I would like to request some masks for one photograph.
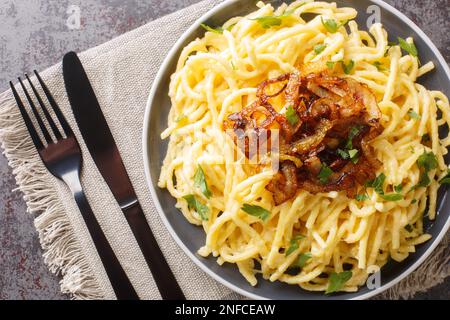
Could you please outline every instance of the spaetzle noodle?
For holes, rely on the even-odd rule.
[[[161,172],[158,187],[166,188],[177,201],[176,205],[188,221],[203,228],[206,235],[205,245],[197,252],[202,256],[215,256],[219,264],[228,263],[236,264],[241,274],[253,286],[257,284],[257,274],[270,281],[280,281],[314,291],[325,291],[329,287],[331,274],[350,270],[351,277],[340,290],[351,292],[364,284],[370,273],[386,264],[389,258],[399,262],[415,251],[415,247],[432,238],[424,231],[423,220],[427,207],[429,220],[435,218],[439,180],[445,176],[448,168],[444,161],[450,137],[439,138],[439,127],[450,125],[450,109],[447,97],[441,92],[429,90],[415,81],[434,69],[432,61],[421,65],[418,58],[410,54],[403,55],[400,46],[389,46],[387,32],[380,23],[374,24],[368,32],[360,30],[354,19],[358,13],[353,8],[337,7],[335,3],[308,1],[297,1],[277,7],[259,2],[255,11],[246,16],[230,18],[218,31],[206,31],[204,36],[193,41],[181,52],[175,73],[171,77],[169,94],[172,102],[167,128],[160,136],[170,141]],[[256,88],[263,80],[296,71],[306,73],[326,63],[339,63],[353,60],[354,66],[350,75],[337,70],[335,75],[351,78],[368,86],[376,97],[381,113],[382,133],[370,142],[381,165],[378,171],[386,176],[384,187],[402,185],[403,198],[398,201],[383,200],[373,189],[367,189],[367,197],[361,201],[347,197],[346,192],[312,193],[300,189],[294,198],[276,206],[269,191],[265,188],[276,172],[268,165],[258,170],[241,158],[236,159],[236,146],[221,126],[229,114],[239,111],[256,99]],[[438,166],[429,171],[430,184],[425,187],[415,188],[422,176],[417,161],[424,152],[434,152]],[[244,204],[258,205],[271,213],[265,221],[242,210]],[[200,166],[211,194],[208,198],[194,180]],[[186,201],[186,195],[194,195],[198,202],[207,207],[207,218]],[[281,24],[264,27],[257,17],[280,17]],[[302,254],[307,261],[298,272],[289,272],[290,268]],[[323,20],[333,20],[342,25],[332,34],[324,25]],[[313,47],[319,44],[326,45],[320,53],[314,52]],[[313,18],[306,22],[302,17],[304,13],[313,14]],[[293,239],[296,233],[303,234],[303,239]],[[430,140],[427,144],[423,142],[425,136]],[[414,39],[405,39],[410,45]],[[285,253],[291,245],[290,254]]]

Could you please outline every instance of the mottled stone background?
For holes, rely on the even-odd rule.
[[[59,61],[65,52],[72,50],[81,51],[104,42],[161,16],[194,3],[199,0],[124,0],[0,0],[0,91],[6,90],[8,81],[34,69],[41,70]],[[0,299],[68,299],[59,290],[58,277],[51,274],[43,263],[42,254],[33,224],[33,217],[25,212],[26,207],[20,193],[10,191],[16,187],[14,179],[4,157],[0,155]],[[386,0],[391,4],[404,13],[419,25],[430,37],[443,54],[447,62],[450,61],[450,0]],[[415,299],[450,299],[450,278],[442,284],[425,293],[416,295]],[[66,10],[71,5],[78,5],[81,9],[81,30],[69,30],[66,25],[67,15]]]

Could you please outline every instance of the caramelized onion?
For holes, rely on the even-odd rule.
[[[319,123],[316,128],[316,130],[314,134],[298,140],[294,142],[289,145],[289,151],[295,153],[300,154],[304,154],[310,151],[318,146],[324,139],[328,131],[332,126],[332,122],[327,119],[321,119]]]
[[[295,196],[297,189],[303,189],[313,193],[336,191],[345,191],[348,197],[355,197],[359,186],[375,178],[375,172],[380,165],[369,143],[382,132],[380,121],[381,114],[374,95],[367,86],[352,79],[330,76],[327,72],[310,74],[303,77],[297,72],[262,81],[258,87],[257,100],[241,111],[230,115],[224,123],[224,129],[234,128],[233,138],[235,142],[239,139],[246,139],[246,156],[250,156],[248,152],[248,138],[238,135],[238,128],[245,131],[267,129],[265,130],[280,129],[280,169],[266,188],[273,193],[274,202],[278,205]],[[285,111],[289,106],[296,112],[296,121],[288,120],[286,115],[278,113],[271,103],[271,99],[284,93]],[[332,173],[325,179],[317,177],[324,166],[330,168]],[[282,88],[278,91],[269,95],[267,87],[278,83]],[[349,159],[349,148],[354,156],[356,151],[357,158]]]
[[[296,167],[291,161],[286,161],[281,163],[280,172],[278,172],[272,181],[268,184],[266,188],[273,193],[273,196],[275,204],[278,205],[295,196],[298,186],[297,184]]]

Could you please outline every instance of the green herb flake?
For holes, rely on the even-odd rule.
[[[372,187],[378,194],[382,195],[384,194],[383,187],[386,177],[384,173],[379,174],[374,180],[366,182],[366,186],[368,187]]]
[[[244,204],[242,208],[240,209],[242,210],[248,214],[259,218],[263,221],[266,221],[269,217],[271,212],[261,207],[256,205]]]
[[[427,187],[431,182],[431,181],[428,174],[430,170],[436,169],[438,165],[437,159],[433,152],[425,152],[425,150],[424,149],[424,154],[420,155],[417,161],[417,164],[419,168],[423,169],[422,173],[421,173],[419,181],[417,185],[412,188],[415,189],[422,187]]]
[[[347,151],[346,150],[338,149],[336,151],[337,155],[339,155],[342,159],[346,160],[350,158],[350,157]]]
[[[398,201],[402,199],[403,199],[403,195],[398,193],[393,193],[389,194],[380,194],[380,197],[385,200],[388,201]]]
[[[413,189],[416,189],[422,187],[427,187],[431,182],[430,178],[429,177],[427,172],[422,172],[420,176],[419,182],[417,184]]]
[[[385,71],[386,69],[381,62],[377,61],[372,64],[377,68],[378,71]]]
[[[357,202],[358,201],[364,201],[369,199],[369,196],[366,194],[357,194],[355,198]]]
[[[238,70],[237,69],[233,61],[230,61],[231,66],[234,71]]]
[[[348,282],[352,277],[352,272],[350,271],[345,271],[343,272],[337,273],[335,272],[331,273],[329,279],[329,283],[325,293],[328,294],[340,291],[344,286],[346,282]]]
[[[425,171],[428,172],[433,169],[436,169],[438,165],[437,159],[434,153],[430,151],[431,152],[427,152],[423,151],[425,152],[418,158],[417,163],[419,167],[424,168]]]
[[[409,232],[411,233],[413,231],[413,227],[409,224],[405,226],[404,229]]]
[[[329,178],[333,173],[332,169],[327,166],[326,164],[322,164],[321,170],[320,171],[318,175],[318,176],[320,183],[325,184],[328,182]]]
[[[198,167],[195,173],[194,178],[194,184],[198,189],[199,187],[201,191],[208,199],[210,198],[212,194],[208,187],[206,180],[206,178],[203,170],[201,166],[199,164]]]
[[[331,61],[330,61],[326,62],[326,64],[327,68],[331,70],[332,69],[334,68],[335,64],[335,62]]]
[[[355,65],[355,62],[352,60],[350,60],[347,65],[344,61],[341,61],[342,67],[345,74],[350,74],[352,71]]]
[[[202,220],[206,221],[208,220],[209,208],[205,205],[198,201],[194,195],[190,194],[183,197],[187,202],[188,204],[189,209],[194,209],[200,216]]]
[[[417,201],[417,199],[413,199],[411,202],[411,204],[415,204]]]
[[[412,119],[416,120],[420,119],[420,115],[417,114],[414,110],[410,109],[408,112],[408,116]]]
[[[394,186],[394,191],[397,193],[401,193],[403,189],[403,185],[402,184],[398,184],[400,185]]]
[[[299,241],[305,238],[301,235],[298,235],[291,239],[290,244],[287,250],[286,251],[285,255],[288,256],[299,248]]]
[[[358,154],[359,151],[356,149],[350,149],[352,150],[348,150],[348,154],[352,162],[355,164],[357,163],[359,159]]]
[[[219,34],[223,34],[224,29],[221,27],[215,27],[215,28],[202,23],[201,26],[206,30],[210,32],[216,33]]]
[[[308,252],[309,253],[303,253],[299,255],[297,259],[291,266],[292,267],[302,268],[307,264],[308,260],[312,258],[312,254]]]
[[[287,108],[286,113],[286,117],[291,126],[295,126],[298,122],[299,121],[299,117],[298,117],[297,113],[291,105],[290,104]]]
[[[257,21],[263,29],[268,29],[274,26],[280,26],[282,23],[282,17],[280,16],[262,16],[264,17],[260,17],[252,19],[251,20]]]
[[[399,45],[403,50],[407,52],[411,55],[415,57],[418,57],[418,51],[414,43],[410,43],[408,42],[404,39],[400,37],[398,37]]]
[[[347,149],[353,149],[353,139],[360,134],[360,133],[363,128],[363,126],[361,125],[356,125],[351,128],[349,132],[347,141],[345,147]]]
[[[340,27],[345,25],[348,21],[338,24],[334,19],[328,19],[324,20],[322,16],[321,19],[322,24],[328,32],[332,33],[336,33]]]
[[[297,6],[289,10],[287,10],[282,14],[278,16],[266,16],[255,18],[249,20],[257,21],[264,29],[268,29],[274,26],[280,26],[282,23],[282,19],[283,19],[292,15],[295,11],[297,9],[307,3],[302,3]]]
[[[447,173],[439,182],[441,184],[450,184],[450,168],[449,170],[448,168]]]
[[[327,46],[328,45],[322,44],[318,44],[314,46],[314,51],[317,55],[323,52]]]

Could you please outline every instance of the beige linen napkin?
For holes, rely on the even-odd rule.
[[[207,0],[149,23],[144,26],[81,54],[81,58],[117,144],[149,223],[162,250],[188,299],[232,299],[241,297],[208,276],[189,259],[170,236],[154,207],[145,179],[142,158],[141,137],[144,111],[151,84],[164,58],[177,39],[196,19],[221,1],[217,0]],[[7,91],[0,96],[0,139],[6,156],[16,178],[19,190],[23,192],[30,212],[40,213],[35,222],[44,252],[44,258],[51,271],[62,275],[61,290],[79,299],[115,299],[114,294],[80,214],[67,187],[48,173],[41,162],[29,137],[11,93]],[[96,168],[82,140],[70,109],[63,83],[61,65],[57,64],[41,73],[79,139],[85,160],[83,170],[82,181],[90,203],[109,241],[140,296],[146,299],[160,299],[159,293],[137,244],[121,211]],[[449,262],[449,243],[447,237],[426,264],[399,285],[387,292],[384,296],[394,298],[407,297],[418,291],[426,289],[442,281],[450,273]]]

